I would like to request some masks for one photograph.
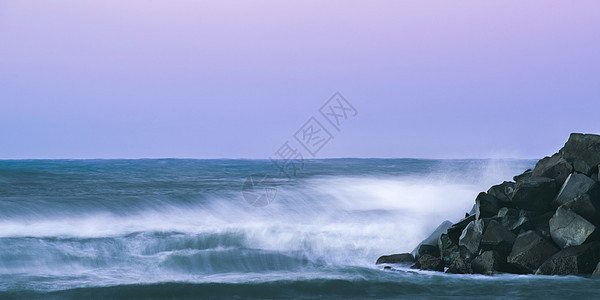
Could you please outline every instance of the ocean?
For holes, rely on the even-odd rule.
[[[535,160],[308,159],[300,169],[290,177],[278,173],[270,160],[229,160],[141,159],[134,160],[0,160],[0,299],[101,299],[294,298],[420,298],[439,297],[526,298],[561,297],[596,298],[600,291],[600,279],[574,276],[559,277],[523,275],[449,275],[400,267],[391,272],[374,263],[379,256],[410,251],[444,220],[459,221],[470,210],[478,193],[534,166]],[[268,203],[249,201],[242,191],[248,178],[257,174],[268,175],[271,194]]]

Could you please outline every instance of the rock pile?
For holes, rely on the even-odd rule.
[[[414,252],[382,257],[376,263],[412,263],[414,254],[415,263],[412,268],[464,274],[491,274],[502,272],[525,274],[563,275],[600,273],[600,191],[599,176],[600,154],[600,135],[572,133],[561,151],[537,162],[535,168],[491,188],[476,197],[474,208],[465,218],[454,224],[442,223],[434,233],[420,244]]]

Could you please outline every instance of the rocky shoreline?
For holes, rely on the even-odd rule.
[[[557,275],[582,275],[587,274],[600,275],[600,191],[599,176],[600,154],[600,135],[572,133],[560,152],[538,161],[533,170],[528,170],[509,181],[493,186],[486,192],[482,192],[476,197],[474,207],[463,219],[456,223],[445,221],[411,253],[394,254],[380,257],[375,264],[387,264],[386,269],[395,264],[412,264],[411,268],[459,274],[490,274],[503,273]]]

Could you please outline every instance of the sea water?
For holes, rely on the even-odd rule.
[[[534,160],[426,160],[404,159],[341,159],[305,160],[301,168],[289,176],[279,173],[270,160],[213,160],[144,159],[136,160],[0,160],[0,298],[200,298],[204,297],[279,298],[425,298],[433,296],[525,298],[555,296],[595,298],[600,292],[600,279],[571,276],[561,277],[522,275],[449,275],[400,267],[391,272],[374,263],[379,256],[410,251],[444,220],[459,221],[471,208],[477,194],[534,166]],[[242,194],[244,183],[251,174],[269,174],[275,190],[271,203],[262,207],[253,206]]]

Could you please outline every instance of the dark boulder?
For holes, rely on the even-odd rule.
[[[438,241],[440,236],[447,231],[447,229],[453,225],[450,221],[446,220],[439,225],[438,226],[427,238],[422,241],[417,246],[412,252],[416,259],[418,259],[420,255],[419,251],[422,245],[436,246],[436,249],[438,245]],[[431,249],[431,247],[427,248],[426,246],[425,250],[430,249]],[[438,254],[433,256],[439,256],[439,251]]]
[[[532,169],[528,169],[521,174],[514,176],[513,179],[516,182],[526,179],[531,177],[533,173]]]
[[[570,247],[564,249],[550,257],[548,260],[541,265],[536,274],[551,275],[565,275],[590,274],[594,271],[600,259],[600,244],[593,242],[595,243],[586,244],[578,246]]]
[[[484,252],[480,255],[475,258],[471,263],[471,267],[474,273],[481,274],[492,274],[498,272],[502,272],[506,270],[507,258],[506,254],[502,252],[494,250]]]
[[[501,206],[500,201],[496,198],[484,192],[480,192],[476,198],[476,219],[486,218],[495,216],[498,212]]]
[[[459,255],[459,249],[457,244],[453,242],[447,234],[442,234],[439,239],[438,246],[440,250],[440,256],[445,266],[449,266]]]
[[[403,253],[401,254],[395,254],[384,256],[379,257],[376,262],[376,264],[382,264],[386,263],[391,264],[405,264],[412,263],[416,262],[414,256],[410,253]]]
[[[545,239],[538,232],[531,230],[518,235],[513,246],[512,250],[507,259],[507,262],[520,271],[524,273],[532,273],[538,269],[541,264],[554,254],[558,252],[559,250],[553,243]]]
[[[528,229],[530,225],[529,223],[529,219],[525,211],[513,208],[503,207],[498,212],[496,218],[500,223],[503,226],[510,230],[515,234],[519,232],[524,229]]]
[[[440,251],[437,244],[435,245],[421,244],[423,245],[420,245],[417,251],[417,255],[414,257],[417,259],[422,256],[425,255],[430,255],[436,257],[440,257]]]
[[[595,203],[591,199],[591,198],[588,194],[584,194],[564,204],[564,207],[569,209],[592,223],[597,225],[600,223],[598,219],[598,209]]]
[[[487,226],[483,235],[481,239],[480,246],[481,250],[500,250],[506,252],[510,252],[516,238],[515,234],[495,220],[491,220]]]
[[[600,262],[599,262],[596,267],[592,273],[592,276],[600,276]]]
[[[546,238],[552,240],[550,232],[549,221],[554,216],[554,211],[550,211],[542,214],[534,212],[529,212],[528,217],[530,220],[530,228],[536,231]]]
[[[515,187],[515,182],[505,181],[501,184],[495,185],[488,189],[487,194],[491,195],[497,199],[501,202],[503,207],[512,207],[512,202],[511,198]]]
[[[600,135],[588,134],[572,133],[563,148],[559,152],[567,161],[572,162],[576,160],[581,160],[591,167],[600,164]]]
[[[591,174],[590,178],[597,182],[600,182],[600,165],[599,165],[595,167],[594,167],[592,171],[591,170]]]
[[[412,269],[430,270],[433,271],[443,271],[443,265],[441,259],[438,257],[436,257],[426,254],[418,258],[416,265],[411,266]]]
[[[481,240],[485,228],[485,224],[483,219],[473,221],[467,225],[460,237],[458,242],[460,255],[465,258],[470,259],[474,257],[478,254]]]
[[[529,177],[529,178],[518,181],[515,186],[515,191],[513,194],[512,201],[516,206],[518,208],[526,210],[543,212],[551,210],[551,205],[552,201],[556,195],[556,187],[554,179],[543,177]]]
[[[577,246],[583,244],[595,235],[596,227],[584,218],[564,206],[560,206],[552,217],[549,222],[550,233],[555,243],[561,247],[564,248],[571,246]]]
[[[546,157],[542,160],[538,161],[533,171],[532,176],[543,177],[551,178],[556,180],[557,185],[562,185],[566,179],[569,174],[573,171],[573,166],[558,153],[557,153],[551,157]]]
[[[565,182],[562,186],[558,194],[554,200],[553,204],[557,207],[570,201],[584,194],[594,192],[598,185],[595,181],[585,175],[578,173],[571,173],[567,178]]]
[[[577,172],[587,175],[590,175],[592,168],[592,167],[582,160],[577,159],[573,161],[573,169]]]
[[[468,259],[461,257],[457,257],[450,265],[446,271],[446,273],[457,274],[472,274],[473,272],[470,261]]]
[[[456,244],[458,244],[461,234],[468,224],[476,219],[476,215],[470,215],[470,216],[463,219],[453,225],[449,228],[447,230],[447,234],[452,241]]]

